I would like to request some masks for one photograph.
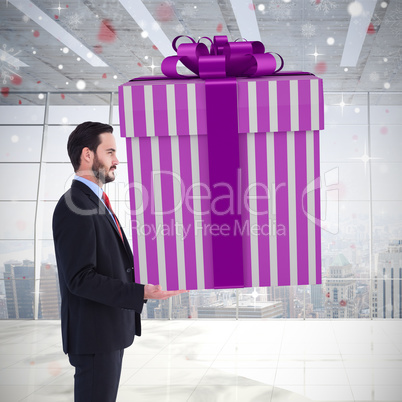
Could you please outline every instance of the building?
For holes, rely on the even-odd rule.
[[[379,253],[377,260],[372,302],[372,307],[373,317],[380,318],[402,318],[402,240],[394,240],[389,243],[387,251]]]
[[[40,300],[42,319],[60,319],[60,309],[61,301],[59,285],[58,278],[58,274],[56,265],[47,263],[43,263],[41,266],[40,283]]]
[[[18,262],[10,262],[4,264],[5,269],[4,276],[5,290],[7,302],[8,319],[34,319],[34,265],[33,261],[25,260],[22,263]]]
[[[326,299],[325,304],[325,316],[328,318],[357,318],[355,303],[356,285],[352,265],[343,254],[338,254],[332,261],[323,279]]]

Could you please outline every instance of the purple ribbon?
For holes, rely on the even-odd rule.
[[[279,54],[270,52],[265,53],[265,47],[260,41],[246,42],[228,42],[227,36],[215,36],[213,41],[207,37],[203,37],[197,42],[189,36],[180,35],[176,37],[172,43],[173,49],[177,52],[177,56],[171,56],[167,57],[162,61],[161,68],[162,72],[166,77],[173,78],[189,78],[193,75],[182,75],[177,72],[177,65],[179,61],[197,76],[203,79],[234,77],[255,77],[267,75],[271,75],[280,71],[283,67],[284,63],[282,58]],[[190,39],[191,43],[182,43],[177,48],[176,43],[182,36]],[[210,51],[204,43],[200,42],[203,38],[211,42],[210,47]],[[281,65],[278,69],[277,64],[274,54],[278,56],[281,61]]]

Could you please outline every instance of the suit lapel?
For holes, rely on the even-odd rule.
[[[119,221],[120,228],[122,232],[123,238],[123,243],[121,237],[115,222],[109,211],[99,197],[85,184],[77,180],[73,180],[72,187],[76,187],[83,191],[88,197],[96,206],[98,209],[98,215],[104,215],[109,222],[119,239],[122,243],[124,247],[126,252],[131,258],[131,253],[127,250],[130,250],[123,230]]]

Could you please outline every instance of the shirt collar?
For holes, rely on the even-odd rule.
[[[103,189],[93,182],[87,179],[80,176],[75,175],[73,179],[81,182],[86,185],[102,200],[103,190]]]

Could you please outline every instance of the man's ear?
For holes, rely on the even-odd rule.
[[[84,161],[88,163],[91,162],[93,156],[93,152],[87,147],[86,147],[82,149],[81,156],[81,165]]]

